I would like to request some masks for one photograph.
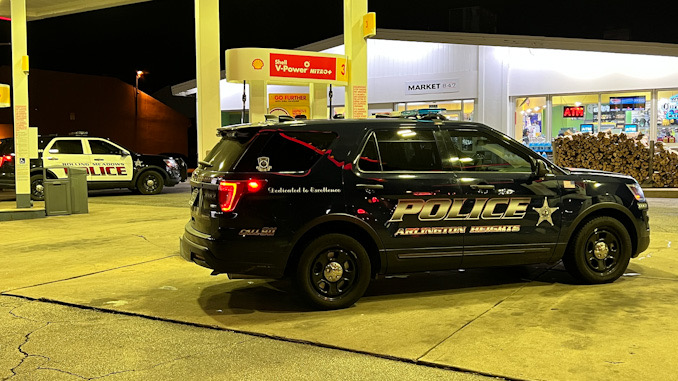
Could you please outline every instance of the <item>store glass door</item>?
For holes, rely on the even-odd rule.
[[[532,143],[545,143],[550,141],[546,135],[546,111],[547,100],[545,96],[540,97],[524,97],[516,98],[515,105],[515,138],[528,146]]]

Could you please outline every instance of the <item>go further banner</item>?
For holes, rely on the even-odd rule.
[[[306,117],[310,117],[310,109],[309,94],[299,93],[285,93],[273,94],[269,94],[269,113],[276,115],[288,115],[294,117],[298,115],[305,115]]]

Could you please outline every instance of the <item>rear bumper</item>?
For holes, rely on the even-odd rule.
[[[250,246],[235,242],[224,242],[215,240],[212,236],[195,230],[189,221],[185,227],[185,231],[180,240],[180,251],[183,258],[188,261],[213,270],[217,273],[238,274],[262,278],[281,278],[284,274],[286,261],[281,261],[280,256],[270,252],[262,253],[260,245],[252,245],[251,251],[246,249]]]
[[[207,247],[199,245],[187,239],[186,238],[186,232],[180,239],[180,252],[182,257],[187,261],[195,263],[203,267],[213,269],[213,267],[209,265],[205,259],[209,255],[209,250]]]

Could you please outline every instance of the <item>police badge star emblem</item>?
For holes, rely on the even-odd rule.
[[[258,160],[258,165],[256,169],[261,172],[267,172],[271,170],[270,161],[269,157],[260,157],[256,160]]]
[[[532,208],[539,213],[539,219],[536,226],[539,226],[541,222],[545,221],[550,223],[553,227],[554,225],[552,218],[554,212],[560,208],[558,207],[551,207],[549,206],[547,198],[545,197],[543,206],[539,208],[535,207]]]

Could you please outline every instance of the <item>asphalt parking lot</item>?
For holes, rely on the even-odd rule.
[[[117,379],[242,378],[316,379],[322,377],[353,379],[472,379],[497,378],[539,380],[676,379],[678,365],[674,360],[678,338],[678,263],[672,243],[678,232],[678,199],[649,198],[652,234],[650,248],[632,261],[625,276],[610,285],[580,286],[559,265],[488,269],[430,273],[373,281],[364,297],[353,307],[338,311],[311,311],[295,294],[291,285],[285,281],[229,280],[224,276],[209,276],[210,271],[184,261],[178,254],[178,240],[189,217],[189,191],[184,183],[157,196],[137,196],[125,191],[90,192],[88,214],[0,222],[3,249],[0,258],[0,378],[67,379],[104,377]]]

